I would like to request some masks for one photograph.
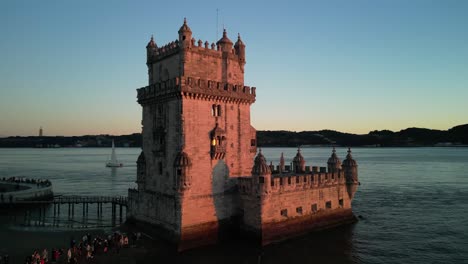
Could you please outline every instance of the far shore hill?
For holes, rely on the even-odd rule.
[[[310,131],[303,131],[299,132],[282,130],[272,131],[257,131],[257,145],[260,147],[296,147],[300,146],[305,147],[330,146],[359,147],[413,147],[436,146],[444,147],[449,146],[468,146],[468,124],[463,124],[447,130],[438,130],[422,128],[409,128],[396,132],[388,130],[372,131],[367,134],[353,134],[330,130]],[[70,147],[110,147],[113,138],[117,147],[141,147],[142,140],[140,132],[128,135],[96,135],[74,136],[34,136],[22,137],[16,136],[0,138],[0,148],[47,148]]]

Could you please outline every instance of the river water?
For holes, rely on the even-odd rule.
[[[230,245],[232,252],[214,247],[185,254],[182,259],[186,262],[199,261],[214,263],[223,258],[230,263],[257,263],[260,258],[263,263],[468,263],[468,148],[355,148],[352,153],[359,165],[359,179],[361,183],[353,201],[353,211],[362,219],[353,225],[310,235],[266,247],[260,252],[261,258],[242,257],[243,246]],[[95,195],[126,196],[128,188],[135,188],[136,160],[140,152],[139,148],[116,148],[118,158],[126,165],[122,168],[114,169],[105,168],[104,164],[110,154],[110,149],[94,148],[57,149],[0,149],[0,178],[16,176],[32,178],[46,178],[52,181],[55,195]],[[63,218],[57,226],[52,221],[52,208],[48,209],[46,221],[41,225],[25,224],[24,211],[2,211],[0,219],[0,253],[21,254],[51,243],[37,238],[38,231],[44,237],[62,236],[60,232],[86,232],[87,228],[102,229],[110,228],[112,224],[108,218],[100,219],[92,209],[86,222],[79,219],[81,212],[77,206],[77,217],[72,221]],[[331,153],[331,148],[304,148],[302,152],[307,165],[324,166]],[[295,148],[263,148],[266,159],[277,164],[283,151],[288,165],[296,153]],[[337,153],[342,160],[346,154],[346,149],[338,148]],[[111,213],[109,208],[104,208],[104,215]],[[209,258],[210,254],[219,256],[213,260]],[[63,241],[57,238],[52,242]],[[64,212],[61,217],[67,218]]]

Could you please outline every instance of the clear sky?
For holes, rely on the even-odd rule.
[[[446,129],[456,125],[468,123],[468,1],[393,0],[389,1],[218,1],[48,1],[5,0],[0,3],[0,136],[23,135],[37,135],[39,127],[43,126],[45,135],[124,134],[141,131],[141,109],[136,100],[136,88],[147,85],[146,51],[145,46],[153,33],[158,46],[174,40],[185,16],[195,38],[216,42],[216,9],[219,8],[219,29],[224,24],[232,40],[240,33],[247,47],[246,85],[257,86],[257,101],[252,107],[252,123],[259,130],[313,130],[330,129],[355,133],[365,133],[377,129],[399,130],[409,127],[420,127]]]

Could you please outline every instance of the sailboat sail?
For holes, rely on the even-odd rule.
[[[121,167],[124,165],[118,161],[117,158],[115,150],[114,140],[112,140],[112,147],[111,158],[106,164],[107,167]]]
[[[114,141],[112,139],[112,149],[111,158],[110,162],[113,163],[117,163],[117,159],[115,151]]]

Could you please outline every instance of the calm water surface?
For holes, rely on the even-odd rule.
[[[352,153],[359,165],[359,179],[361,184],[353,202],[354,213],[363,217],[357,224],[325,232],[313,234],[286,242],[266,247],[260,253],[247,250],[242,258],[243,245],[232,245],[229,250],[217,247],[189,252],[178,259],[212,263],[229,259],[228,263],[257,263],[259,257],[263,263],[468,263],[468,148],[355,148]],[[136,161],[140,148],[117,148],[118,158],[127,166],[114,170],[103,167],[110,153],[110,149],[92,148],[77,149],[0,149],[0,177],[22,176],[32,178],[46,178],[52,180],[55,194],[78,195],[126,195],[128,188],[135,187]],[[21,241],[4,239],[8,236],[27,237],[28,232],[42,232],[51,236],[58,230],[48,227],[24,227],[19,220],[21,213],[2,213],[0,220],[0,252],[13,252],[19,248],[26,250],[28,246],[21,246]],[[307,148],[302,150],[307,165],[324,167],[332,149],[326,148]],[[290,162],[296,153],[295,148],[266,148],[262,150],[267,159],[277,165],[281,152],[285,152],[286,162]],[[103,227],[109,226],[106,220],[90,219],[90,226]],[[66,223],[61,228],[81,229],[84,224],[77,220],[72,228]],[[346,154],[346,149],[341,148],[336,150],[342,160]]]

